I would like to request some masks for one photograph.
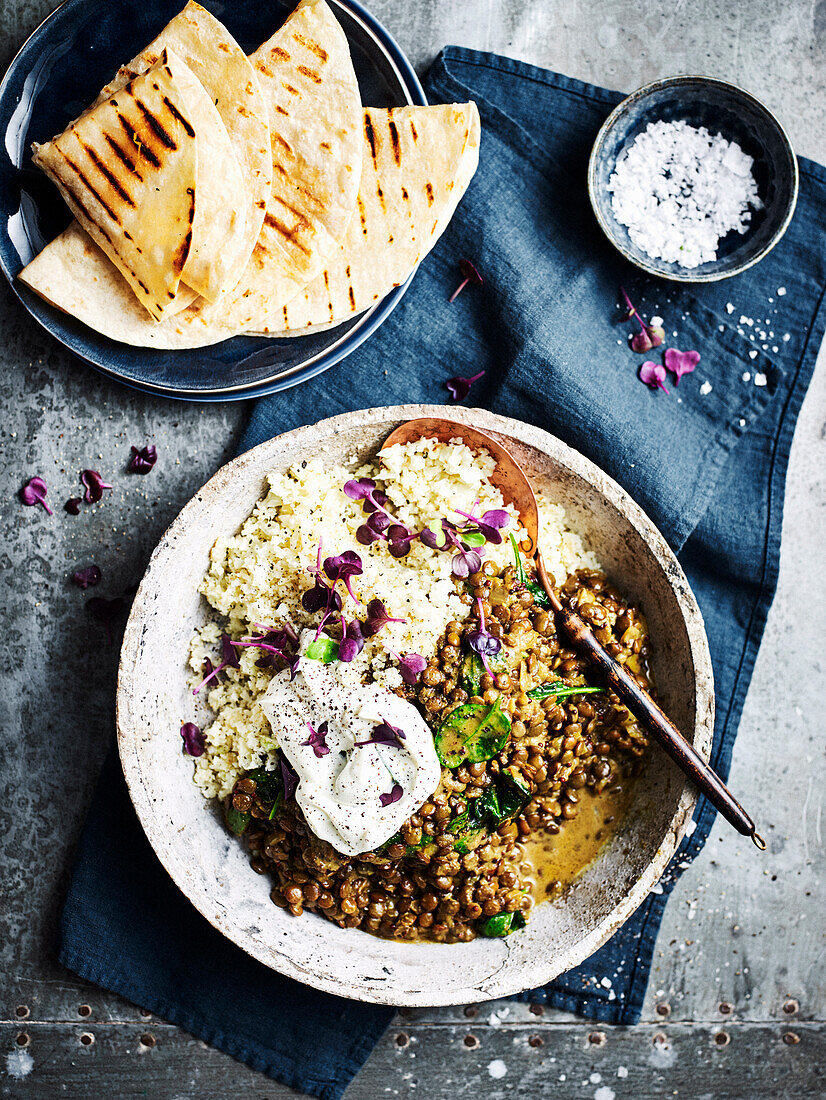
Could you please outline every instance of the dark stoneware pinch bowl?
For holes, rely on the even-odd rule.
[[[655,81],[632,93],[613,110],[600,130],[591,153],[588,172],[589,194],[596,218],[609,240],[629,261],[650,274],[679,282],[710,282],[733,276],[758,263],[781,239],[794,214],[798,190],[798,165],[790,142],[782,126],[770,111],[748,92],[723,81],[701,76],[678,76]],[[720,243],[716,260],[691,269],[650,257],[630,239],[628,229],[615,218],[608,182],[621,153],[651,122],[683,120],[697,129],[702,126],[738,144],[754,161],[753,171],[763,208],[753,212],[744,235],[732,230]]]

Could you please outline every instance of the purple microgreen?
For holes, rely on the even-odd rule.
[[[144,475],[148,474],[154,466],[157,460],[157,448],[153,445],[149,444],[140,449],[131,445],[131,456],[127,466],[128,472]]]
[[[496,677],[489,664],[489,658],[497,656],[501,650],[501,642],[487,631],[483,606],[481,598],[476,599],[479,621],[479,627],[468,634],[467,638],[469,646],[479,656],[488,675],[496,682]]]
[[[343,491],[351,500],[367,500],[376,488],[376,484],[372,479],[366,478],[352,479],[343,485]]]
[[[466,259],[460,259],[459,264],[462,276],[462,280],[448,300],[451,304],[461,292],[468,284],[478,286],[483,285],[483,280],[478,270],[472,262]]]
[[[94,619],[103,625],[107,638],[107,644],[112,644],[113,637],[112,632],[112,626],[122,614],[126,606],[126,601],[120,597],[109,599],[101,597],[93,597],[86,601],[85,609]]]
[[[363,746],[371,744],[384,745],[393,745],[399,747],[403,747],[402,742],[406,737],[405,732],[401,729],[392,725],[385,720],[374,727],[370,737],[363,741],[356,741],[355,746]]]
[[[342,617],[343,635],[338,647],[338,660],[349,664],[364,648],[364,638],[359,620],[353,620],[348,626]]]
[[[192,694],[197,695],[206,684],[217,677],[225,668],[230,667],[237,669],[239,668],[239,658],[235,648],[235,644],[227,634],[222,634],[221,639],[222,661],[216,666],[212,667],[202,681],[192,690]]]
[[[20,489],[19,494],[20,499],[25,506],[33,506],[40,504],[49,515],[53,515],[53,512],[46,502],[47,491],[48,493],[46,482],[41,478],[36,476],[29,479],[27,483]]]
[[[402,787],[399,783],[395,783],[389,793],[384,793],[380,794],[380,802],[382,807],[387,807],[399,801],[404,793]]]
[[[406,556],[410,549],[411,543],[419,536],[400,524],[396,523],[388,527],[386,534],[388,545],[388,550],[391,555],[396,558],[400,558]]]
[[[298,776],[290,763],[282,754],[280,758],[280,763],[284,792],[285,801],[289,801],[295,794],[298,784]]]
[[[424,528],[420,533],[419,537],[421,542],[432,549],[443,551],[447,549],[451,544],[444,529],[438,532],[435,532],[428,528]]]
[[[338,581],[343,581],[350,596],[357,604],[362,602],[353,591],[351,585],[352,577],[361,575],[363,571],[363,565],[360,557],[355,551],[345,550],[342,554],[326,558],[324,562],[324,571],[334,585]]]
[[[387,623],[400,622],[406,622],[405,618],[394,618],[389,615],[383,602],[379,598],[374,598],[367,604],[367,615],[361,626],[363,636],[367,638],[376,635]]]
[[[314,586],[302,595],[302,605],[307,612],[316,612],[323,608],[329,611],[332,607],[336,610],[341,610],[342,604],[340,595],[336,592],[322,580],[317,580]]]
[[[99,583],[102,578],[102,573],[100,569],[97,565],[92,565],[84,569],[74,572],[72,576],[72,580],[75,585],[84,590]]]
[[[183,747],[183,751],[187,754],[193,757],[200,757],[205,752],[205,745],[203,733],[199,727],[191,722],[181,724],[180,733],[184,743]]]
[[[326,742],[326,738],[328,731],[328,723],[325,719],[316,730],[309,721],[305,723],[310,731],[310,737],[301,745],[311,747],[316,757],[321,758],[326,755],[331,751]]]
[[[394,653],[399,665],[399,671],[404,682],[411,686],[415,685],[418,681],[427,664],[426,660],[420,655],[416,653],[409,653],[402,655]]]
[[[274,667],[273,658],[277,657],[286,661],[291,671],[291,680],[296,675],[298,657],[287,652],[290,645],[294,645],[298,640],[294,630],[290,626],[279,629],[270,629],[259,624],[254,624],[259,633],[231,644],[237,648],[247,647],[260,649],[264,654],[261,660],[257,662],[258,667]]]
[[[480,518],[455,508],[456,512],[470,522],[484,537],[485,541],[498,545],[504,540],[500,529],[507,527],[511,520],[510,514],[505,509],[493,509],[486,511]],[[460,530],[460,535],[464,536]]]
[[[639,373],[640,380],[653,389],[660,389],[668,394],[669,392],[664,384],[666,377],[666,369],[661,365],[651,361],[647,361],[642,364]]]
[[[667,348],[664,353],[664,360],[665,368],[675,375],[675,385],[679,384],[680,378],[685,374],[693,372],[701,358],[699,353],[695,351],[682,352],[675,348]]]
[[[78,515],[80,511],[80,506],[83,499],[79,497],[71,497],[64,503],[64,510],[71,515]]]
[[[486,373],[484,370],[471,377],[466,377],[458,376],[447,380],[445,384],[451,396],[452,402],[458,402],[462,401],[468,397],[472,384],[482,378]]]
[[[451,567],[453,575],[463,579],[478,572],[481,568],[481,556],[478,550],[473,549],[465,550],[460,548],[452,558]]]
[[[630,346],[634,352],[643,354],[662,344],[665,334],[661,325],[646,324],[633,304],[624,288],[619,287],[625,301],[628,311],[622,319],[626,321],[635,318],[640,327],[640,332],[630,337]]]
[[[103,481],[102,477],[98,471],[88,469],[81,472],[80,479],[85,488],[84,499],[87,503],[95,503],[101,500],[104,490],[111,490],[113,486]]]

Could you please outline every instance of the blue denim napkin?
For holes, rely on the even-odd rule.
[[[300,387],[257,402],[241,447],[246,449],[282,431],[341,412],[381,404],[445,401],[447,377],[486,372],[471,393],[473,403],[540,425],[586,454],[627,488],[652,517],[679,555],[705,616],[716,679],[717,715],[712,763],[724,777],[728,772],[736,729],[777,578],[784,486],[791,436],[826,325],[826,170],[803,161],[798,211],[781,244],[755,268],[732,280],[689,290],[643,277],[620,258],[598,231],[588,204],[584,177],[590,145],[618,94],[496,56],[449,47],[434,64],[427,86],[431,101],[477,100],[484,128],[479,169],[446,234],[423,265],[401,304],[371,341],[334,369]],[[338,1099],[387,1025],[391,1010],[337,999],[289,981],[248,958],[209,926],[166,878],[137,824],[114,756],[107,763],[84,833],[62,919],[60,958],[72,970],[135,1001],[277,1079],[327,1100]],[[685,840],[661,884],[611,941],[581,966],[521,999],[545,1002],[602,1021],[629,1024],[639,1019],[657,931],[670,890],[681,869],[702,849],[715,813],[703,800],[692,836]],[[668,345],[700,351],[700,364],[668,396],[642,386],[616,303],[621,283],[644,314],[664,317]],[[458,258],[472,258],[486,281],[447,304],[459,278]]]

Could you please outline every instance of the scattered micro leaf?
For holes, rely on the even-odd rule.
[[[427,665],[426,660],[420,655],[416,653],[409,653],[402,655],[396,655],[398,660],[400,673],[404,682],[411,686],[416,684]]]
[[[354,745],[361,746],[372,744],[392,745],[402,747],[402,742],[406,737],[405,732],[401,729],[392,725],[385,720],[374,727],[370,737],[363,741],[356,741]]]
[[[200,757],[205,752],[205,745],[203,733],[197,725],[191,722],[186,722],[181,725],[180,733],[184,743],[184,752],[193,757]]]
[[[351,577],[362,575],[363,571],[363,565],[360,557],[355,551],[347,550],[339,555],[326,558],[324,562],[324,572],[333,584],[342,580],[349,594],[357,603],[361,602],[351,588]]]
[[[483,285],[483,279],[478,270],[470,260],[464,259],[460,259],[459,264],[462,276],[462,280],[448,300],[451,304],[468,284],[478,286]]]
[[[102,477],[99,472],[95,470],[88,469],[81,472],[80,479],[85,488],[84,499],[87,503],[95,503],[101,500],[104,490],[111,490],[113,486],[103,481]]]
[[[629,311],[623,319],[628,320],[635,318],[640,327],[640,332],[630,337],[630,345],[633,351],[643,354],[662,344],[665,334],[661,325],[654,325],[645,323],[623,287],[619,287]]]
[[[403,794],[403,789],[399,783],[395,783],[389,793],[384,793],[380,794],[380,802],[383,807],[387,807],[400,800]]]
[[[316,730],[309,721],[305,723],[310,731],[310,735],[306,741],[300,744],[311,747],[316,757],[320,758],[326,755],[331,751],[326,741],[326,737],[328,732],[328,723],[325,719]]]
[[[469,377],[458,376],[447,380],[445,384],[451,395],[452,402],[458,402],[462,401],[468,397],[472,384],[482,378],[486,372],[483,370],[473,376]]]
[[[73,583],[83,590],[98,584],[102,578],[102,573],[99,567],[94,564],[84,569],[73,572],[72,579]]]
[[[49,515],[53,515],[53,512],[46,502],[47,491],[47,486],[45,482],[41,477],[36,476],[29,479],[29,481],[20,489],[19,496],[23,504],[27,506],[33,506],[40,504]]]
[[[661,365],[651,361],[647,361],[642,364],[639,373],[640,380],[653,389],[660,389],[667,394],[669,393],[664,384],[667,376],[665,368]]]
[[[377,598],[373,598],[367,605],[367,615],[361,626],[362,633],[365,638],[374,637],[386,624],[407,621],[403,618],[395,618],[390,616],[383,602]]]
[[[664,353],[664,360],[665,368],[675,375],[675,385],[679,384],[680,378],[685,374],[693,372],[701,357],[695,350],[683,352],[675,348],[667,348]]]
[[[148,474],[154,466],[157,460],[157,448],[153,445],[149,444],[140,449],[131,445],[131,456],[127,468],[128,472],[144,475]]]
[[[294,795],[298,785],[298,777],[292,766],[282,754],[280,761],[285,800],[289,801]]]
[[[71,515],[78,515],[80,510],[80,506],[82,502],[82,498],[78,497],[71,497],[64,503],[64,510]]]

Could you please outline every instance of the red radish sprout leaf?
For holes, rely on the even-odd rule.
[[[92,565],[84,569],[73,572],[72,579],[73,583],[83,590],[98,584],[102,578],[102,573],[100,569],[97,565]]]
[[[98,471],[88,469],[81,472],[80,479],[85,488],[84,500],[88,503],[95,503],[101,500],[104,490],[111,490],[113,486],[103,481],[102,477]]]
[[[675,385],[679,384],[680,378],[685,374],[693,372],[701,358],[699,353],[694,350],[683,352],[675,348],[667,348],[664,353],[664,360],[665,368],[675,375]]]
[[[47,488],[45,481],[41,478],[36,476],[31,478],[20,490],[19,495],[20,499],[24,505],[29,506],[41,505],[49,515],[53,515],[53,512],[46,502]]]
[[[200,757],[205,752],[205,744],[203,734],[200,728],[192,722],[187,722],[182,724],[180,731],[181,736],[184,742],[183,751],[187,754],[193,757]]]
[[[149,444],[140,449],[131,445],[131,456],[127,468],[128,472],[144,475],[148,474],[154,466],[157,460],[157,448],[153,445]]]
[[[395,803],[400,800],[403,794],[403,789],[399,783],[395,783],[389,793],[384,793],[380,794],[380,802],[383,808]]]

